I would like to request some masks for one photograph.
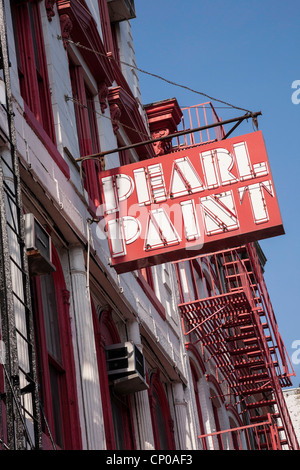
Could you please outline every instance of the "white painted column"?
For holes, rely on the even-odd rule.
[[[173,385],[174,401],[175,415],[176,413],[177,429],[178,433],[179,449],[184,450],[193,448],[191,440],[191,427],[192,423],[188,420],[187,405],[187,401],[186,401],[183,387],[182,383],[177,383]]]
[[[81,399],[82,399],[81,424],[83,431],[83,441],[86,440],[86,446],[88,450],[97,450],[105,449],[105,438],[100,388],[96,352],[94,332],[92,314],[90,300],[87,287],[84,253],[80,246],[72,246],[69,251],[69,256],[71,285],[73,304],[73,311],[76,335],[78,358],[76,362],[76,367],[79,375]]]
[[[212,432],[216,431],[213,416],[213,410],[211,402],[209,388],[206,381],[203,376],[198,383],[198,388],[199,394],[200,404],[205,432],[208,434]],[[212,450],[214,444],[217,448],[217,442],[216,438],[209,437],[207,440],[208,449]]]
[[[136,412],[135,427],[138,442],[141,450],[153,450],[155,449],[153,433],[149,400],[147,390],[143,390],[135,393],[134,398]],[[135,321],[128,323],[127,327],[128,335],[128,339],[134,342],[137,346],[142,352],[142,347],[140,334],[138,322]]]

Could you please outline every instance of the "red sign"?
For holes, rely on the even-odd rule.
[[[233,247],[253,241],[283,234],[284,232],[262,133],[258,131],[253,133],[178,151],[171,154],[131,164],[103,172],[100,179],[103,203],[102,207],[111,256],[111,264],[119,273]]]

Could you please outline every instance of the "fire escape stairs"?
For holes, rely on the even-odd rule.
[[[234,330],[239,332],[231,336],[227,337],[226,342],[236,344],[231,353],[235,363],[235,369],[238,371],[237,376],[237,382],[240,386],[241,395],[245,397],[245,405],[247,410],[265,410],[271,407],[274,410],[272,414],[274,419],[278,419],[279,415],[274,408],[278,403],[273,393],[274,387],[269,369],[270,367],[275,368],[278,363],[273,361],[269,365],[266,361],[267,356],[265,348],[268,348],[269,355],[272,357],[276,351],[276,349],[272,342],[272,337],[264,332],[268,327],[267,322],[261,323],[260,318],[264,316],[264,311],[260,306],[262,300],[258,297],[254,297],[254,307],[252,306],[252,312],[256,308],[257,318],[260,323],[260,329],[254,324],[252,315],[248,315],[248,322]],[[225,267],[226,271],[225,278],[231,292],[238,291],[242,286],[235,287],[232,283],[236,283],[237,277],[236,270],[239,274],[241,270],[241,265],[240,260],[232,260],[227,262]],[[247,277],[248,283],[252,293],[256,291],[257,285],[253,279],[254,272],[247,270]],[[250,417],[251,423],[256,423],[260,421],[262,415],[255,415]],[[287,439],[281,440],[281,445],[285,444]],[[236,271],[231,275],[227,273],[231,271]],[[237,344],[242,344],[242,347],[238,347]],[[242,362],[237,361],[242,358]],[[246,356],[247,360],[243,360]]]
[[[277,427],[280,432],[280,446],[287,444],[289,440],[285,433],[288,427],[288,432],[294,439],[294,433],[288,418],[280,397],[282,383],[290,382],[281,372],[277,355],[278,346],[271,333],[258,286],[249,258],[242,261],[236,254],[227,257],[223,264],[226,293],[184,304],[179,305],[181,312],[183,324],[190,328],[185,334],[196,333],[203,346],[207,348],[229,385],[233,393],[242,400],[246,409],[250,413],[250,423],[259,423],[266,419],[267,415],[271,411],[272,419],[276,422],[280,419],[281,425],[278,421]],[[263,448],[263,442],[259,442],[259,448]]]

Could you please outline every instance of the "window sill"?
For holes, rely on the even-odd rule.
[[[161,317],[165,320],[166,320],[166,313],[165,309],[162,304],[157,297],[154,291],[147,282],[139,271],[138,272],[137,281],[144,291],[146,295],[149,299]]]
[[[70,179],[70,170],[68,165],[59,152],[54,144],[41,125],[37,120],[32,112],[26,103],[24,103],[24,115],[25,119],[31,128],[35,133],[41,141],[55,162],[66,177],[68,179]]]

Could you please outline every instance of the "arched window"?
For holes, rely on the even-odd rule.
[[[124,395],[120,395],[114,391],[113,383],[110,383],[107,372],[106,361],[105,346],[120,343],[120,337],[109,310],[102,310],[99,320],[93,303],[92,301],[92,307],[96,340],[99,375],[101,392],[103,415],[106,440],[106,445],[108,450],[130,450],[135,449],[133,425],[130,402],[129,397]]]
[[[170,412],[167,397],[162,384],[159,378],[159,372],[151,375],[150,382],[149,397],[154,438],[155,444],[155,448],[158,450],[171,450],[175,449],[173,422]]]
[[[77,450],[82,448],[75,378],[75,371],[69,313],[69,292],[66,288],[63,274],[58,255],[52,244],[52,261],[56,269],[55,272],[31,278],[33,307],[36,333],[39,383],[40,387],[40,397],[45,417],[42,421],[44,434],[49,436],[48,425],[56,447],[71,450]]]

